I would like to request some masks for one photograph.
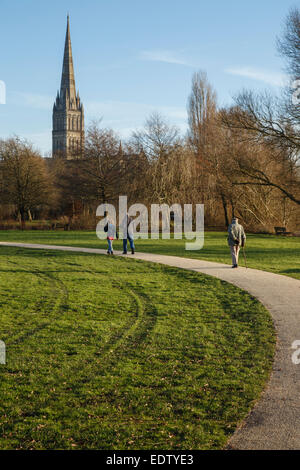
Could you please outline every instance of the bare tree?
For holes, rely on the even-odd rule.
[[[149,161],[155,161],[164,158],[180,141],[178,128],[169,124],[165,118],[163,118],[161,114],[154,112],[148,117],[142,130],[136,131],[133,134],[131,143],[135,149],[136,153],[144,152]]]
[[[207,74],[203,71],[195,72],[192,78],[192,86],[191,93],[188,100],[188,112],[189,134],[189,138],[196,154],[200,155],[203,153],[203,149],[209,138],[208,133],[210,132],[211,126],[210,126],[216,115],[217,101],[216,94],[208,80]]]
[[[51,204],[52,192],[52,182],[44,159],[34,150],[30,144],[17,138],[13,138],[0,141],[0,186],[1,202],[12,204],[16,206],[21,218],[22,229],[25,224],[26,214],[38,206]]]
[[[146,121],[143,129],[133,133],[131,144],[136,153],[146,156],[147,163],[143,166],[148,170],[144,176],[145,197],[148,202],[157,201],[161,203],[168,202],[174,190],[174,171],[183,147],[179,134],[178,128],[169,124],[166,119],[156,112],[151,114]]]
[[[298,8],[292,8],[286,18],[284,30],[281,36],[277,40],[277,46],[278,50],[281,54],[286,60],[286,67],[288,74],[294,78],[300,78],[300,12]]]
[[[283,123],[281,125],[273,119],[273,109],[268,102],[254,99],[254,95],[248,93],[239,96],[238,101],[241,108],[234,108],[225,113],[223,110],[222,117],[223,124],[232,130],[240,130],[239,138],[243,141],[247,141],[253,144],[253,152],[257,152],[260,146],[268,146],[270,151],[268,153],[272,170],[277,167],[277,171],[268,172],[268,167],[263,167],[257,159],[246,159],[240,160],[240,171],[249,179],[239,184],[270,186],[278,190],[296,204],[300,204],[300,182],[298,168],[299,154],[297,150],[297,140],[299,140],[295,130],[290,133]]]
[[[293,95],[295,91],[292,85],[284,88],[280,95],[272,95],[268,92],[260,93],[255,93],[251,91],[243,91],[235,98],[237,106],[223,112],[222,117],[223,124],[229,129],[240,131],[240,139],[245,139],[253,143],[253,151],[257,151],[261,145],[265,152],[267,145],[270,150],[266,153],[269,157],[270,165],[262,166],[258,160],[252,159],[240,160],[240,171],[246,178],[238,184],[271,187],[279,191],[283,197],[300,206],[300,177],[299,173],[300,153],[300,137],[299,133],[300,117],[300,107],[294,102]],[[287,61],[287,70],[292,80],[300,78],[300,10],[293,8],[286,19],[285,29],[282,36],[278,41],[278,49]]]
[[[119,138],[112,130],[101,128],[98,123],[93,123],[89,128],[86,135],[85,149],[84,154],[84,159],[78,162],[82,173],[84,189],[85,193],[88,193],[91,200],[96,200],[103,203],[114,200],[118,195],[120,182],[124,175],[124,156]]]

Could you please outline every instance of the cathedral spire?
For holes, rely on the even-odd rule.
[[[84,110],[78,93],[76,94],[75,82],[71,44],[69,14],[67,17],[67,25],[64,52],[60,91],[57,96],[53,108],[53,127],[52,136],[53,156],[61,156],[68,159],[78,158],[83,154],[84,140]]]
[[[62,73],[61,84],[61,88],[60,93],[62,98],[65,94],[66,96],[66,91],[68,91],[70,101],[74,100],[75,102],[76,96],[75,81],[73,63],[72,51],[70,34],[70,30],[69,15],[67,17],[67,28],[66,33],[64,53]]]

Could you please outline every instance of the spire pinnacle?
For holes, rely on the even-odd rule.
[[[67,26],[66,33],[64,54],[62,74],[61,85],[61,96],[65,95],[67,89],[70,99],[75,99],[76,95],[75,84],[74,70],[73,65],[72,51],[70,33],[69,13],[67,19]]]

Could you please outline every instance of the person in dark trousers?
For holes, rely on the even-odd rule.
[[[234,217],[231,223],[228,228],[228,244],[230,248],[232,257],[232,268],[238,268],[238,263],[240,247],[244,247],[245,245],[246,237],[245,232],[243,226],[238,223],[238,218]]]
[[[135,252],[134,237],[133,222],[133,218],[126,214],[126,215],[122,223],[123,239],[123,254],[127,254],[127,242],[129,241],[132,254],[136,253]]]

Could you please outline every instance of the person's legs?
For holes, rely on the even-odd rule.
[[[107,239],[108,243],[108,254],[111,254],[112,252],[112,241],[109,239]]]
[[[241,245],[237,245],[236,247],[235,245],[236,253],[236,264],[238,265],[239,256],[240,246]]]
[[[130,247],[133,254],[135,250],[134,242],[133,237],[132,239],[129,235],[128,237],[128,241],[129,239]]]
[[[236,259],[236,257],[235,246],[230,246],[230,248],[232,259],[232,265],[235,266],[237,264]]]
[[[127,239],[123,239],[123,253],[126,254],[127,252]]]

